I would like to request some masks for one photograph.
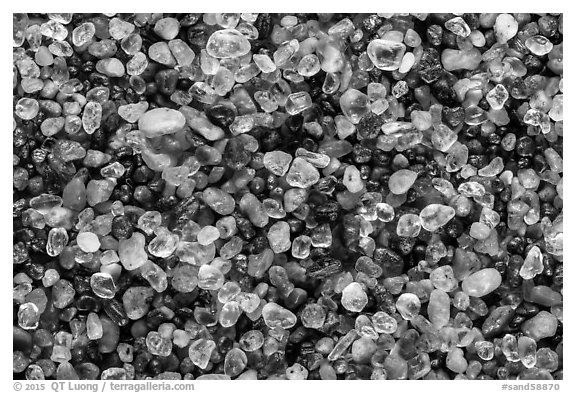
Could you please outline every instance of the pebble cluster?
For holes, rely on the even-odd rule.
[[[15,379],[470,379],[563,379],[563,16],[559,14],[235,14],[109,14],[13,14],[13,371]]]

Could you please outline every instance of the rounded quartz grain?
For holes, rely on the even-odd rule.
[[[411,188],[415,181],[418,175],[413,171],[406,169],[402,169],[393,173],[390,177],[388,182],[388,186],[390,190],[393,194],[400,195],[405,193]]]
[[[122,77],[125,73],[125,68],[122,62],[115,58],[105,59],[99,60],[96,64],[96,70],[101,73],[108,76],[113,77]]]
[[[430,322],[436,327],[440,328],[444,326],[448,325],[450,316],[450,297],[447,293],[439,289],[435,289],[431,292],[427,310],[430,318]]]
[[[364,308],[368,302],[368,298],[366,293],[360,284],[356,282],[352,282],[343,289],[342,294],[341,302],[343,307],[348,310],[354,312],[361,312]]]
[[[265,152],[263,159],[263,164],[269,171],[275,175],[279,176],[283,176],[288,170],[293,157],[289,154],[281,151],[274,151],[270,152]]]
[[[455,278],[453,268],[449,265],[444,265],[446,266],[441,266],[433,270],[430,274],[430,281],[434,287],[448,293],[454,291],[458,286],[458,282]]]
[[[368,44],[366,52],[374,65],[376,67],[381,70],[388,71],[392,71],[399,68],[402,58],[406,50],[406,47],[403,43],[389,40],[379,39],[374,39]]]
[[[262,309],[262,316],[265,322],[268,327],[273,328],[279,327],[284,329],[288,329],[292,327],[296,324],[297,319],[295,315],[290,311],[274,302],[269,302],[271,303],[266,303]]]
[[[207,187],[203,192],[202,196],[205,203],[213,210],[217,213],[223,215],[228,215],[234,212],[235,202],[231,195],[220,189],[212,187]]]
[[[326,312],[323,307],[317,304],[308,304],[302,311],[300,318],[304,327],[314,329],[320,329],[324,324],[326,317]]]
[[[355,89],[348,89],[340,98],[339,103],[343,113],[349,121],[353,124],[358,124],[362,118],[370,112],[369,99],[367,95]]]
[[[521,328],[523,333],[528,336],[532,338],[536,341],[540,341],[541,339],[554,336],[558,327],[558,319],[549,312],[545,311],[541,311],[530,319],[523,323]]]
[[[123,305],[128,317],[132,320],[137,320],[145,316],[148,312],[150,307],[149,302],[153,297],[155,293],[153,289],[149,287],[142,287],[134,286],[127,289],[122,296]]]
[[[87,252],[96,252],[100,247],[100,241],[97,235],[93,233],[89,232],[83,232],[78,235],[76,240],[78,245],[82,251]]]
[[[236,29],[223,29],[215,32],[210,36],[206,44],[206,50],[209,55],[216,58],[234,58],[244,56],[250,51],[251,47],[250,43],[246,37]]]
[[[498,43],[503,44],[515,36],[518,31],[519,26],[517,21],[513,15],[509,14],[499,14],[496,18],[493,29]]]
[[[118,253],[120,261],[125,269],[130,270],[134,270],[144,265],[148,258],[145,249],[145,238],[143,234],[136,232],[128,239],[119,239]]]
[[[415,318],[419,314],[421,306],[421,302],[417,295],[410,293],[402,293],[398,298],[396,302],[396,309],[405,320],[411,320]]]
[[[154,32],[160,37],[165,40],[171,40],[175,38],[178,34],[180,29],[180,24],[178,20],[171,17],[159,19],[156,23],[154,27]]]
[[[345,170],[343,176],[343,183],[346,188],[352,193],[357,193],[361,191],[364,187],[364,182],[362,181],[360,171],[353,165],[349,165]]]
[[[317,183],[320,178],[320,175],[317,168],[304,159],[297,156],[293,161],[286,175],[286,181],[291,187],[307,188]]]
[[[183,114],[179,111],[167,108],[156,108],[145,113],[138,119],[138,129],[148,138],[175,133],[181,130],[186,125],[186,120]]]
[[[462,284],[462,289],[468,296],[481,297],[491,293],[499,287],[502,282],[502,277],[499,271],[493,268],[487,268],[476,272],[465,278]]]
[[[482,54],[477,48],[471,48],[473,49],[462,50],[450,49],[446,49],[442,52],[441,57],[442,64],[447,71],[464,70],[473,70],[478,67],[482,60]]]
[[[430,204],[420,211],[419,217],[420,216],[422,228],[423,228],[431,232],[435,231],[447,224],[456,214],[454,207],[437,204]]]

